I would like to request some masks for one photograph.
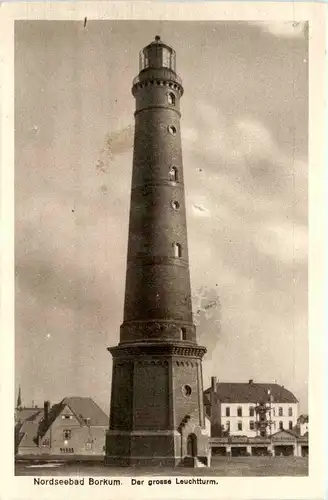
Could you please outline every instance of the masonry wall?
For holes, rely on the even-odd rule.
[[[174,407],[174,413],[175,429],[179,426],[181,422],[187,414],[192,415],[194,420],[197,421],[198,425],[202,425],[199,402],[201,389],[199,377],[198,365],[199,361],[194,359],[181,358],[172,360],[172,384]],[[184,394],[184,386],[190,386],[191,390],[190,396]],[[203,407],[202,402],[200,407]]]
[[[150,430],[154,431],[158,430],[167,429],[169,425],[169,403],[168,369],[168,360],[151,360],[144,359],[135,362],[134,387],[134,430]]]

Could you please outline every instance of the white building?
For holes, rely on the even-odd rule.
[[[300,435],[303,436],[309,433],[309,419],[308,415],[303,415],[303,414],[299,416],[297,423],[297,427],[299,430]]]
[[[207,414],[210,416],[212,424],[212,436],[220,436],[225,435],[254,437],[259,436],[261,432],[257,424],[260,418],[256,409],[261,405],[265,404],[267,410],[265,415],[266,423],[266,435],[271,435],[283,429],[292,431],[295,428],[299,414],[299,408],[298,401],[294,395],[282,386],[274,383],[255,383],[252,379],[247,383],[225,383],[217,382],[216,377],[212,377],[212,382],[211,387],[206,390],[204,394],[204,401]]]

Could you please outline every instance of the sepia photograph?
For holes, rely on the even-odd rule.
[[[15,26],[15,265],[16,364],[15,453],[16,475],[113,475],[130,474],[259,476],[307,475],[309,450],[307,293],[308,251],[308,24],[304,22],[223,22],[93,21],[86,18],[80,21],[16,21]]]
[[[324,81],[323,76],[325,19],[321,6],[289,2],[275,10],[275,4],[160,2],[93,2],[28,3],[5,5],[0,21],[2,82],[1,89],[1,219],[3,239],[1,262],[1,323],[6,339],[1,346],[2,447],[1,488],[5,500],[119,498],[270,500],[321,498],[324,487],[324,442],[323,248],[324,190],[322,159],[324,147]]]

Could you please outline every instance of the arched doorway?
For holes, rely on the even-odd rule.
[[[187,440],[187,455],[192,457],[196,457],[197,455],[197,438],[195,434],[189,434]]]

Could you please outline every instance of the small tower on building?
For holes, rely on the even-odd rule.
[[[17,399],[16,406],[16,410],[21,410],[22,406],[21,391],[21,387],[19,386],[18,394]]]
[[[140,52],[140,72],[133,82],[132,93],[136,101],[134,147],[124,311],[124,319],[121,327],[119,345],[109,348],[113,359],[110,425],[106,441],[106,463],[115,465],[156,464],[175,466],[185,463],[209,465],[210,455],[209,437],[205,427],[205,418],[203,402],[202,358],[207,349],[197,344],[195,324],[193,325],[187,234],[184,184],[180,127],[180,100],[183,94],[182,82],[176,71],[176,52],[158,37]]]

